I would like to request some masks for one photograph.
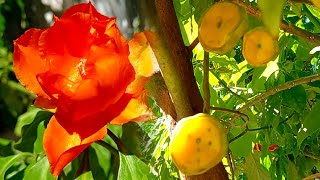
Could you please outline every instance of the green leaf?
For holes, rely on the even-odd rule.
[[[32,107],[27,111],[27,112],[19,116],[17,122],[16,126],[14,131],[16,135],[20,137],[22,134],[22,128],[26,125],[31,124],[35,118],[37,114],[40,110],[40,109]]]
[[[152,179],[156,178],[150,173],[152,171],[151,170],[147,165],[138,158],[135,156],[131,155],[127,155],[127,156],[120,153],[119,152],[120,160],[120,165],[118,177],[119,180],[147,180],[152,178]]]
[[[21,160],[26,156],[33,156],[33,154],[29,153],[21,153],[14,155],[0,158],[0,179],[4,179],[5,178],[5,174],[8,169],[16,163]]]
[[[288,173],[287,171],[288,176],[287,178],[291,180],[298,180],[298,172],[295,165],[292,161],[289,161],[288,164]]]
[[[34,120],[31,124],[27,125],[22,128],[22,137],[17,143],[15,146],[15,148],[24,152],[33,152],[34,148],[34,144],[37,138],[37,132],[38,126],[42,121],[46,121],[49,120],[52,115],[52,113],[47,111],[39,111],[36,116]]]
[[[36,179],[47,180],[51,180],[58,179],[52,176],[50,170],[50,166],[47,157],[43,157],[42,159],[35,163],[30,165],[29,166],[26,170],[25,175],[23,179],[24,180],[32,180]]]
[[[252,88],[253,92],[255,93],[264,92],[266,88],[265,87],[266,77],[262,76],[263,72],[265,71],[266,67],[258,67],[253,70],[253,73],[252,80],[249,86],[248,87]]]
[[[92,172],[90,171],[88,171],[84,173],[77,177],[75,180],[94,180],[93,175],[92,177]]]
[[[320,117],[320,102],[318,101],[306,117],[302,124],[302,126],[297,136],[298,146],[300,147],[303,140],[307,137],[311,135],[320,129],[320,125],[319,121]]]
[[[194,16],[197,23],[198,23],[201,17],[205,12],[212,4],[212,0],[191,0],[192,7],[193,6],[195,9]]]
[[[229,147],[234,154],[241,157],[245,157],[249,155],[249,154],[252,150],[252,142],[254,142],[256,138],[255,137],[255,132],[247,132],[246,134],[239,138],[229,144]],[[242,132],[244,130],[237,128],[232,128],[231,133],[234,135],[232,136],[236,136]]]
[[[246,174],[249,180],[269,180],[271,179],[270,175],[266,169],[260,163],[260,153],[255,152],[257,153],[250,153],[248,157],[246,157],[246,162],[245,160],[244,168],[246,172]]]
[[[14,153],[12,146],[13,141],[6,139],[0,138],[0,157],[2,156],[6,156],[13,155]]]
[[[149,141],[150,139],[148,136],[139,125],[139,124],[134,122],[130,122],[125,124],[122,126],[122,134],[121,139],[124,144],[125,144],[131,154],[132,153],[139,157],[143,156],[143,152],[145,145],[145,143]]]
[[[108,175],[111,170],[111,153],[103,147],[97,144],[92,144],[89,152],[90,167],[94,179],[104,179]]]
[[[283,103],[287,104],[288,106],[293,108],[293,109],[299,113],[301,113],[304,111],[307,101],[307,96],[305,90],[302,86],[297,86],[290,89],[286,90],[282,92]]]
[[[34,143],[34,153],[38,154],[44,152],[43,145],[43,136],[45,128],[44,121],[40,122],[40,123],[37,128],[37,138],[35,142]]]
[[[265,25],[270,31],[272,35],[278,35],[279,31],[280,20],[282,19],[282,12],[286,1],[284,0],[258,0],[258,6],[260,9],[262,13],[262,18]]]

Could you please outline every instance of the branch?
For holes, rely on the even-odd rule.
[[[244,135],[248,132],[248,131],[247,127],[245,130],[238,135],[233,138],[229,141],[229,144],[238,139]]]
[[[114,155],[116,157],[120,156],[119,155],[117,150],[109,144],[101,140],[94,142],[105,148],[109,150],[113,156]]]
[[[232,180],[235,180],[234,164],[232,157],[232,155],[230,149],[228,149],[227,157],[228,163],[230,170]]]
[[[162,40],[164,41],[165,47],[168,53],[167,63],[173,65],[172,71],[166,74],[166,76],[179,76],[176,79],[171,86],[174,86],[174,88],[170,88],[165,77],[164,78],[174,103],[174,106],[183,106],[182,104],[185,102],[185,108],[182,113],[178,112],[178,109],[176,108],[178,119],[198,113],[203,111],[203,101],[196,82],[194,75],[192,63],[191,59],[192,55],[188,49],[184,44],[175,10],[173,5],[173,1],[163,0],[155,0],[155,10],[157,14],[158,18],[155,22],[159,22],[157,26],[162,36]],[[185,98],[179,100],[184,102],[175,102],[175,99],[180,99],[177,97],[173,97],[179,95],[178,93],[183,94],[183,93],[187,94],[180,97]],[[161,71],[163,71],[163,67],[162,69],[160,65]],[[165,72],[162,73],[164,76]]]
[[[315,179],[320,177],[320,173],[316,173],[318,174],[314,174],[309,176],[305,178],[302,179],[304,180],[308,180]]]
[[[89,153],[89,148],[87,148],[83,151],[82,155],[83,154],[80,165],[77,171],[76,171],[74,179],[75,179],[82,174],[86,172],[90,171]]]
[[[203,87],[204,101],[203,112],[205,113],[209,113],[210,111],[210,96],[209,79],[209,52],[206,52],[205,50],[204,54],[203,71],[204,74],[203,79]]]
[[[286,32],[292,34],[312,43],[315,45],[320,45],[320,35],[315,34],[305,30],[299,28],[282,20],[280,23],[280,28]],[[262,14],[257,7],[250,5],[246,3],[241,0],[230,0],[234,3],[237,4],[242,7],[246,9],[247,13],[252,16],[256,17],[259,19],[261,18]]]
[[[238,135],[230,140],[229,143],[230,143],[238,139],[247,133],[247,132],[252,131],[256,131],[266,129],[270,129],[274,127],[272,126],[266,126],[258,128],[249,129],[249,128],[246,124],[246,129]],[[279,121],[279,125],[284,123],[293,117],[294,113],[292,114],[284,120],[280,122]]]
[[[320,156],[317,156],[310,153],[304,152],[304,156],[314,159],[318,161],[320,161]]]
[[[124,154],[129,154],[129,150],[127,148],[117,136],[109,129],[108,129],[107,133],[110,137],[116,144],[120,152]]]
[[[235,110],[225,109],[227,108],[215,107],[210,107],[211,110],[223,111],[239,115],[239,116],[243,116],[245,119],[246,124],[249,120],[249,119],[248,115],[245,114]]]
[[[302,3],[312,5],[312,2],[309,0],[287,0],[291,3]]]
[[[199,41],[198,37],[196,37],[196,39],[192,42],[188,48],[188,49],[190,52],[191,53],[194,48],[198,45]]]
[[[268,97],[277,93],[278,92],[288,89],[290,89],[293,87],[300,85],[309,83],[320,80],[320,74],[317,74],[305,77],[304,77],[291,81],[285,83],[273,88],[258,96],[251,100],[238,110],[239,112],[243,112],[254,105],[264,100]]]
[[[213,75],[217,78],[220,84],[222,84],[223,87],[229,92],[236,97],[244,102],[246,102],[246,99],[234,92],[229,88],[227,84],[224,80],[220,78],[214,70],[211,71]]]

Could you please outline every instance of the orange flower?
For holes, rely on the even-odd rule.
[[[51,167],[51,171],[54,176],[59,175],[63,168],[92,143],[103,138],[106,133],[106,125],[112,121],[116,124],[122,124],[132,120],[136,121],[145,120],[145,117],[150,115],[149,109],[146,104],[146,92],[143,87],[152,73],[153,69],[152,65],[153,57],[143,59],[133,58],[129,59],[129,48],[128,43],[119,30],[115,23],[115,18],[109,18],[98,13],[91,3],[79,4],[67,9],[60,19],[56,17],[54,25],[47,29],[30,29],[14,42],[14,70],[19,81],[30,91],[38,96],[35,102],[36,106],[47,109],[55,109],[55,114],[50,120],[44,134],[43,144]],[[141,50],[141,46],[131,43],[130,54]],[[138,72],[141,65],[145,66],[146,72]]]

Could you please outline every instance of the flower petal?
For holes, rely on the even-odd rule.
[[[152,49],[146,37],[146,35],[152,36],[156,36],[156,34],[150,31],[145,31],[140,33],[136,33],[133,37],[129,42],[130,53],[129,58],[129,59],[133,66],[136,72],[139,76],[149,77],[156,72],[160,70],[159,69],[156,58]]]
[[[79,12],[91,14],[92,18],[93,19],[104,20],[108,20],[109,18],[99,13],[95,8],[89,0],[89,3],[83,3],[75,5],[66,10],[63,14],[61,18],[63,19],[72,16],[74,14]]]
[[[131,99],[131,100],[126,107],[121,113],[121,114],[114,119],[109,123],[119,125],[126,123],[130,121],[139,122],[148,120],[151,117],[152,113],[150,109],[147,104],[146,92],[144,90],[140,95],[139,97]]]
[[[49,96],[44,92],[36,78],[37,75],[44,72],[49,68],[45,60],[41,59],[38,48],[38,41],[40,37],[44,30],[34,29],[34,28],[26,31],[21,37],[14,41],[14,51],[13,56],[14,62],[13,67],[17,78],[21,83],[23,85],[31,92],[36,94],[43,99],[46,99],[46,101],[50,101]]]
[[[86,148],[92,143],[98,140],[102,140],[105,135],[107,130],[106,127],[103,127],[96,132],[86,137],[82,137],[76,132],[70,133],[65,130],[63,126],[60,125],[55,116],[53,116],[49,122],[45,131],[43,140],[44,148],[51,166],[51,171],[54,176],[58,176],[64,167],[70,162],[74,159]]]
[[[71,108],[64,109],[59,106],[56,111],[55,116],[60,125],[69,133],[77,132],[80,137],[87,137],[94,133],[103,127],[122,112],[132,98],[132,95],[128,94],[125,94],[114,104],[108,106],[103,109],[99,106],[100,102],[94,103],[94,101],[99,101],[99,97],[92,101],[81,101],[71,102],[70,106]]]

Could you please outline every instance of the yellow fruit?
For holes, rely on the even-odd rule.
[[[177,125],[173,131],[173,135],[169,147],[170,154],[174,163],[179,170],[186,175],[196,175],[201,174],[207,171],[211,168],[218,164],[226,154],[228,149],[228,143],[226,130],[223,126],[219,121],[219,120],[207,114],[200,113],[193,116],[187,117],[179,121]]]
[[[271,33],[264,27],[258,27],[251,30],[244,35],[243,42],[243,46],[242,53],[244,57],[248,63],[249,64],[255,67],[257,67],[262,66],[266,64],[270,61],[275,59],[278,54],[278,44],[277,37],[271,35]]]
[[[241,7],[233,3],[229,2],[218,2],[213,5],[201,18],[199,25],[198,37],[200,42],[202,46],[206,51],[213,52],[220,54],[223,54],[231,50],[237,43],[242,36],[243,36],[247,29],[248,25],[248,19],[245,10]]]
[[[312,4],[315,6],[320,9],[320,0],[311,0]]]

